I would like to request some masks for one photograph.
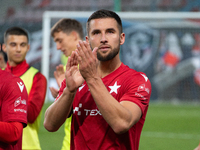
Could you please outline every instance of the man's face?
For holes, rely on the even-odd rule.
[[[7,53],[8,59],[8,61],[11,66],[15,66],[25,60],[26,55],[30,47],[28,43],[28,40],[26,36],[22,35],[8,35],[6,43],[4,43],[3,48],[3,50]]]
[[[89,42],[92,49],[98,46],[97,57],[100,61],[107,61],[112,59],[117,55],[119,55],[119,51],[120,47],[124,42],[125,41],[125,37],[124,33],[119,34],[119,30],[117,22],[112,18],[100,18],[102,19],[97,19],[91,20],[88,34],[90,34],[86,38]]]
[[[71,33],[67,34],[61,31],[60,32],[56,32],[54,33],[54,37],[53,37],[56,44],[57,50],[61,50],[66,57],[70,56],[73,50],[74,51],[76,49],[77,39],[74,34],[76,34],[72,31]]]

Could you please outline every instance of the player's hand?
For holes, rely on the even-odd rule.
[[[53,97],[56,98],[59,92],[58,90],[53,87],[49,87],[50,90]]]
[[[62,82],[65,78],[65,73],[64,68],[62,64],[61,64],[57,66],[56,67],[56,71],[54,71],[54,76],[59,87],[60,87]]]
[[[80,73],[78,67],[78,63],[76,53],[74,50],[71,55],[68,59],[68,61],[66,67],[65,77],[66,81],[66,85],[68,89],[72,94],[74,92],[83,84],[84,80],[84,79]]]
[[[79,44],[77,46],[77,51],[76,49],[77,53],[76,52],[79,65],[79,69],[81,74],[86,81],[92,78],[99,77],[97,70],[98,63],[97,54],[97,49],[99,48],[95,47],[92,52],[90,45],[85,41],[79,41]]]

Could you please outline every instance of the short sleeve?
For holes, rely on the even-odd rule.
[[[130,78],[130,80],[126,80],[129,82],[123,84],[126,84],[126,91],[123,93],[125,93],[120,100],[121,101],[130,101],[135,103],[141,108],[142,112],[143,113],[144,113],[146,108],[148,107],[150,99],[151,91],[151,84],[149,80],[145,74],[143,73],[138,73],[134,78]]]
[[[27,105],[28,95],[25,86],[23,82],[20,78],[16,77],[12,77],[14,78],[7,83],[5,83],[4,87],[2,103],[1,108],[2,117],[2,121],[6,122],[10,122],[14,121],[23,123],[25,127],[27,123]]]

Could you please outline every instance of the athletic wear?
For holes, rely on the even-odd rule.
[[[65,135],[63,140],[63,144],[61,150],[70,150],[70,145],[71,131],[71,124],[72,116],[68,118],[67,118],[65,122],[64,129]]]
[[[70,145],[71,131],[71,120],[72,116],[68,118],[67,118],[65,122],[64,129],[65,135],[63,140],[63,144],[61,150],[70,150]],[[61,60],[62,64],[67,64],[68,58],[69,57],[67,57],[63,54],[62,53]],[[64,70],[66,70],[66,65],[64,65]]]
[[[1,122],[0,120],[0,141],[7,143],[12,143],[17,141],[21,138],[23,131],[23,124],[20,122]]]
[[[0,125],[0,133],[1,137],[0,146],[0,150],[21,150],[22,148],[22,131],[20,134],[21,125],[16,122],[22,123],[24,127],[26,127],[27,121],[27,103],[28,97],[26,89],[21,79],[15,76],[14,76],[7,72],[0,69],[0,116],[0,120],[1,124]],[[7,143],[12,141],[12,139],[15,140],[14,136],[19,137],[21,137],[15,142],[9,143]],[[1,130],[1,129],[5,128],[8,132],[3,131],[2,133]],[[12,133],[10,132],[15,131]],[[4,136],[1,135],[4,134]]]
[[[148,108],[151,92],[151,86],[150,82],[144,73],[135,71],[122,63],[119,68],[102,79],[103,82],[112,96],[119,102],[124,101],[128,101],[132,102],[136,104],[140,107],[142,112],[142,116],[140,120],[131,128],[127,132],[123,134],[116,134],[104,119],[101,114],[96,105],[89,90],[86,82],[77,90],[75,98],[73,104],[73,113],[71,131],[71,150],[93,149],[92,150],[98,149],[129,150],[138,150],[139,146],[139,142],[140,136],[143,126]],[[62,83],[59,94],[60,97],[66,85],[65,79]]]
[[[41,149],[38,136],[38,132],[40,121],[40,116],[41,110],[45,100],[46,91],[47,83],[46,79],[38,70],[34,68],[29,66],[26,62],[27,61],[23,61],[23,62],[14,67],[9,66],[8,62],[5,70],[6,70],[19,77],[23,80],[27,88],[28,94],[28,126],[25,130],[24,128],[23,136],[23,140],[22,145],[23,149],[30,149],[39,150]]]

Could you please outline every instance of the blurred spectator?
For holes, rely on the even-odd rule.
[[[158,63],[157,70],[158,72],[167,71],[173,69],[179,63],[183,56],[178,40],[178,39],[175,33],[170,33],[167,35],[166,35],[162,33],[161,43],[160,48],[160,57]]]
[[[195,57],[199,59],[200,59],[200,34],[195,34],[194,37],[195,41],[195,45],[193,46],[192,53],[193,57]],[[196,64],[199,65],[199,68],[194,71],[194,80],[196,84],[200,86],[200,64]]]

